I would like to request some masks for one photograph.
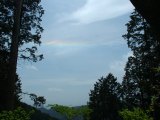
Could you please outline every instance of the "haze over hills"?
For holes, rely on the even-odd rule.
[[[43,113],[48,114],[50,116],[59,120],[66,120],[67,118],[63,115],[59,113],[54,110],[43,108],[38,108],[38,110],[39,110]],[[73,119],[74,120],[83,120],[83,117],[82,116],[78,116]],[[74,108],[78,108],[77,109],[81,107],[82,106],[77,106]]]
[[[39,110],[43,113],[45,113],[51,116],[52,117],[53,117],[59,120],[66,120],[66,117],[59,113],[53,110],[48,109],[44,108],[38,108],[38,110]]]

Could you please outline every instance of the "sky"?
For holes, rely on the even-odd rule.
[[[18,66],[18,72],[20,77],[22,81],[22,88],[23,92],[34,93],[40,96],[44,96],[47,100],[47,104],[59,104],[63,105],[74,106],[85,105],[89,100],[89,96],[90,90],[92,90],[96,81],[103,76],[105,77],[110,71],[121,83],[124,73],[124,69],[128,56],[133,55],[127,45],[126,41],[121,36],[126,33],[126,28],[125,24],[129,21],[129,16],[133,9],[133,7],[129,1],[130,0],[42,0],[42,6],[44,7],[45,13],[43,17],[42,25],[44,29],[41,40],[43,42],[39,48],[39,53],[44,53],[44,60],[34,63],[23,61],[19,61]],[[23,95],[22,97],[25,102],[32,104],[31,100],[29,100],[28,96]]]

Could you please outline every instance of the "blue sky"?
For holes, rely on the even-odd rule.
[[[61,0],[43,0],[42,5],[45,10],[45,14],[43,18],[42,26],[44,27],[44,31],[42,35],[42,44],[39,48],[39,52],[44,54],[44,60],[40,62],[34,63],[30,63],[22,61],[19,61],[18,66],[18,72],[22,80],[22,88],[24,92],[35,93],[44,96],[47,100],[47,104],[59,104],[75,106],[79,105],[83,105],[87,103],[89,96],[90,91],[93,87],[94,83],[102,76],[106,76],[109,72],[113,73],[121,82],[124,72],[123,70],[128,57],[132,54],[127,47],[127,43],[121,36],[126,33],[126,29],[125,25],[129,20],[129,16],[133,8],[129,0]],[[29,103],[30,102],[27,96],[23,96],[23,100]]]

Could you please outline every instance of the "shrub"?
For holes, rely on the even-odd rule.
[[[30,116],[32,115],[34,111],[33,110],[31,111],[25,111],[23,108],[19,107],[18,108],[12,111],[2,111],[0,114],[0,120],[30,120]]]
[[[125,109],[118,113],[120,114],[120,115],[123,119],[124,120],[154,120],[148,116],[144,111],[139,108],[134,108],[133,111],[129,111],[128,109]]]

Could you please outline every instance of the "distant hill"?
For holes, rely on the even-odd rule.
[[[56,118],[58,120],[66,120],[66,117],[63,115],[53,110],[44,108],[40,108],[37,110],[39,110],[43,113],[50,115],[52,117]],[[74,118],[72,119],[74,120],[83,120],[83,117],[82,116],[78,116]],[[78,109],[85,106],[86,105],[82,106],[76,106],[72,108],[74,108]]]
[[[47,113],[43,112],[39,109],[37,109],[25,103],[21,103],[21,107],[27,110],[34,110],[35,111],[33,115],[31,116],[31,120],[61,120],[63,119],[59,119]],[[65,120],[64,118],[63,120]]]
[[[66,120],[66,117],[63,115],[53,110],[44,108],[36,108],[25,103],[21,103],[21,107],[27,110],[34,110],[35,111],[33,115],[31,116],[31,120]],[[83,117],[82,116],[78,116],[73,119],[75,120],[83,120]],[[78,109],[82,107],[83,106],[78,106],[74,107],[74,108]]]
[[[39,110],[43,113],[50,115],[50,116],[55,118],[59,120],[66,120],[66,117],[59,113],[53,110],[51,110],[44,108],[40,108],[37,110]]]

